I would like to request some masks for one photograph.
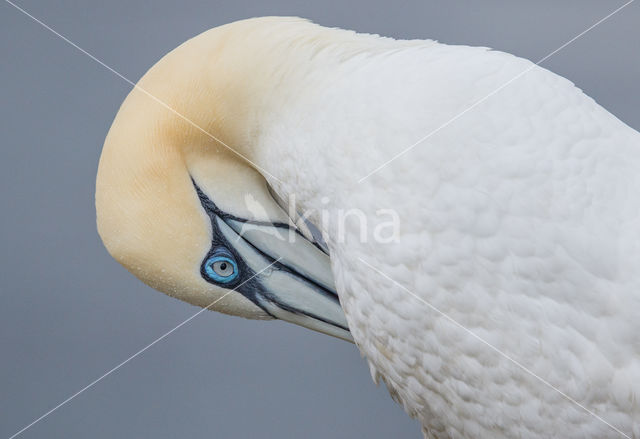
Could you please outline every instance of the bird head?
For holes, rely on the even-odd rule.
[[[300,233],[274,198],[265,179],[245,157],[258,148],[254,135],[256,108],[269,85],[247,78],[247,60],[238,53],[247,23],[211,30],[189,41],[168,54],[146,73],[124,101],[107,135],[100,160],[96,184],[96,204],[98,232],[111,255],[128,270],[151,287],[192,304],[229,314],[258,319],[278,318],[350,341],[351,336],[336,293],[327,252],[308,234]]]

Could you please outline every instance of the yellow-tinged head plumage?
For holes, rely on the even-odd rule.
[[[260,111],[270,92],[269,74],[255,76],[251,63],[260,59],[260,41],[247,38],[244,31],[251,27],[264,26],[274,19],[260,19],[235,23],[208,31],[173,50],[147,72],[123,103],[107,136],[100,161],[96,185],[96,204],[98,231],[105,245],[114,258],[145,283],[165,293],[196,305],[228,313],[251,318],[280,318],[345,338],[350,338],[334,289],[327,255],[297,232],[295,242],[276,242],[267,228],[281,232],[289,227],[288,217],[272,198],[265,180],[246,157],[259,148],[255,141]],[[223,279],[211,270],[221,265],[227,273],[232,265],[238,273]],[[248,199],[260,205],[260,209],[252,209]],[[315,26],[304,21],[294,20],[302,26]]]

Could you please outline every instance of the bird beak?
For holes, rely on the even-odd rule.
[[[242,260],[255,275],[256,282],[237,288],[240,292],[273,317],[342,339],[354,343],[335,288],[329,257],[318,244],[309,240],[295,229],[286,224],[250,221],[237,218],[227,215],[218,215],[215,220],[220,231]]]

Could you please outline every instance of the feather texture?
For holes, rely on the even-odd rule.
[[[427,438],[567,438],[640,437],[640,134],[615,118],[567,80],[516,56],[483,48],[444,45],[433,41],[403,41],[318,26],[296,18],[263,18],[238,22],[205,32],[168,54],[143,77],[122,107],[105,143],[97,184],[98,227],[112,255],[151,286],[194,304],[253,319],[270,316],[240,294],[233,294],[204,280],[197,270],[212,241],[211,223],[194,192],[192,178],[202,184],[218,207],[244,218],[284,217],[261,178],[247,163],[260,172],[280,200],[295,199],[300,217],[291,218],[312,238],[306,219],[322,231],[329,250],[336,286],[353,338],[369,362],[374,380],[384,380],[393,398],[421,422]],[[376,232],[389,220],[379,212],[394,212],[400,224],[396,239],[376,239]]]
[[[257,162],[280,180],[269,179],[278,194],[294,196],[319,226],[321,208],[331,212],[325,229],[338,289],[353,336],[370,363],[374,377],[381,376],[394,397],[423,424],[426,438],[493,437],[620,437],[619,433],[531,374],[535,374],[631,437],[640,437],[640,222],[640,135],[610,114],[567,80],[521,58],[483,48],[444,45],[429,41],[404,42],[338,30],[327,30],[305,22],[276,22],[267,28],[274,37],[265,42],[266,57],[286,52],[288,58],[271,73],[279,79],[265,106],[270,110],[255,138]],[[400,216],[400,238],[392,244],[361,239],[357,221],[348,221],[341,232],[340,215],[345,209],[358,209],[366,214],[369,233],[378,222],[377,209],[394,209]],[[451,322],[447,316],[533,372],[528,373]],[[359,183],[360,179],[399,154],[396,159]]]

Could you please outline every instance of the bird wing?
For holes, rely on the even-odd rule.
[[[500,424],[504,436],[534,435],[541,423],[547,431],[564,431],[575,422],[567,437],[579,437],[587,431],[609,436],[611,429],[562,396],[553,386],[629,430],[640,399],[640,289],[640,135],[597,104],[567,80],[521,58],[488,49],[427,44],[385,52],[331,61],[331,53],[318,54],[310,71],[317,70],[312,82],[296,88],[298,95],[281,108],[280,123],[270,128],[268,137],[279,154],[299,155],[302,144],[306,162],[315,164],[296,171],[279,162],[283,174],[298,175],[299,187],[280,187],[283,192],[303,191],[314,201],[326,193],[331,216],[329,245],[338,290],[355,340],[368,359],[376,376],[380,374],[411,415],[417,415],[431,431],[485,436]],[[395,212],[399,220],[398,234],[388,243],[374,238],[376,227],[382,226],[381,208]],[[355,219],[341,214],[348,208],[363,212],[367,222],[365,240]]]

